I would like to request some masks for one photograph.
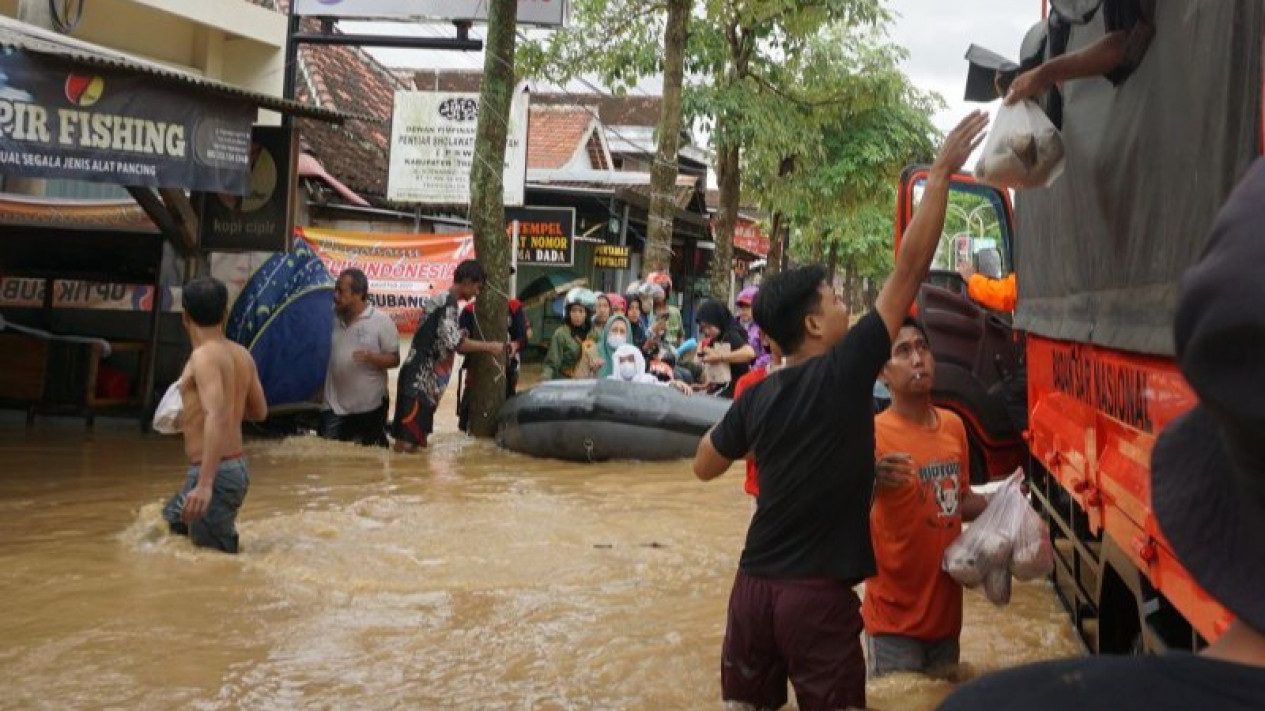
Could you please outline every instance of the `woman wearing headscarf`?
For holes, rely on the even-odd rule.
[[[614,370],[613,354],[616,350],[627,344],[631,344],[631,324],[626,316],[616,313],[611,316],[602,330],[598,346],[599,352],[603,363],[597,376],[603,378],[613,375]]]
[[[756,357],[755,351],[747,341],[747,335],[741,330],[729,309],[718,301],[709,299],[702,301],[695,316],[701,334],[708,338],[708,345],[700,353],[700,359],[708,367],[704,374],[707,392],[731,399],[737,380],[749,370],[750,364]]]
[[[763,343],[761,330],[754,320],[753,313],[753,304],[758,291],[758,287],[753,286],[742,289],[735,301],[738,312],[736,319],[739,327],[746,335],[748,344],[752,347],[756,355],[751,365],[752,369],[767,366],[772,359],[772,355]]]

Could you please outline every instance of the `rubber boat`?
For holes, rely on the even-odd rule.
[[[644,460],[669,460],[694,456],[700,438],[723,417],[730,404],[729,400],[703,395],[688,396],[668,387],[606,379],[596,380],[562,380],[543,383],[512,397],[499,413],[497,442],[506,449],[532,456],[582,462],[594,462],[615,459]]]

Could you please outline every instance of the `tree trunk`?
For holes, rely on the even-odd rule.
[[[782,233],[784,226],[784,214],[780,211],[773,211],[770,232],[770,245],[769,252],[766,258],[765,274],[769,276],[779,273],[782,269],[784,252],[788,246],[785,242]]]
[[[484,340],[505,341],[507,334],[510,247],[505,228],[503,174],[510,110],[515,84],[514,57],[515,53],[517,0],[489,0],[488,32],[485,47],[485,64],[481,92],[474,161],[471,174],[470,218],[473,228],[476,254],[488,273],[488,282],[477,300],[476,317]],[[470,432],[476,436],[489,438],[495,434],[496,417],[505,400],[505,360],[504,356],[472,355],[465,396],[470,399]]]
[[[720,201],[713,231],[714,250],[711,271],[711,297],[719,301],[728,302],[733,268],[733,236],[739,209],[741,185],[740,150],[736,144],[719,148],[717,162],[718,181]]]
[[[682,128],[682,97],[685,47],[687,39],[687,26],[692,4],[690,0],[668,0],[668,12],[664,43],[664,82],[661,114],[658,129],[656,157],[651,171],[651,197],[648,220],[648,236],[643,262],[643,277],[651,271],[670,271],[672,253],[671,249],[675,212],[675,185],[678,172],[679,141]]]

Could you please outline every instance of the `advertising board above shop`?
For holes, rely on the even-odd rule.
[[[16,52],[0,53],[0,174],[41,178],[64,178],[138,186],[200,190],[240,195],[246,192],[250,167],[251,127],[257,112],[252,101],[218,97],[211,101],[191,88],[161,83],[141,74],[75,65]]]
[[[512,234],[514,220],[518,222],[518,237],[517,264],[539,266],[572,266],[574,262],[574,233],[576,212],[574,208],[506,208],[505,215],[507,234]]]
[[[458,20],[487,21],[489,0],[296,0],[295,13],[301,15],[350,18],[432,19],[447,21]],[[546,27],[558,27],[564,24],[566,16],[566,0],[518,0],[517,23]]]
[[[396,93],[392,120],[387,195],[390,200],[398,202],[439,205],[468,204],[470,200],[470,177],[474,159],[480,103],[479,93],[402,91]],[[529,93],[521,85],[515,92],[511,105],[503,171],[504,205],[523,205],[527,157],[527,126]]]
[[[199,198],[200,237],[203,248],[213,250],[288,251],[293,225],[293,204],[297,175],[297,135],[292,128],[271,126],[255,126],[252,139],[249,190],[243,195],[202,193]]]

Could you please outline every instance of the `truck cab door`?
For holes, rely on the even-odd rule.
[[[958,267],[968,260],[979,274],[1000,279],[1012,273],[1013,233],[1009,195],[960,173],[952,178],[945,225],[929,274],[915,301],[916,314],[927,332],[936,366],[933,400],[963,417],[972,445],[972,480],[979,481],[1007,474],[1022,460],[1023,443],[1020,435],[1026,426],[1026,373],[1023,366],[1024,344],[1012,329],[1012,313],[988,309],[971,299]],[[917,165],[904,170],[897,201],[896,249],[924,191],[929,168]]]

